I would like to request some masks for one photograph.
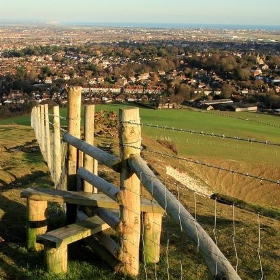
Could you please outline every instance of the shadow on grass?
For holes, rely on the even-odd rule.
[[[0,279],[13,279],[13,280],[17,279],[21,280],[28,279],[35,279],[31,275],[30,271],[38,270],[38,274],[43,274],[43,252],[29,252],[22,246],[18,244],[14,243],[3,243],[3,241],[0,245]]]
[[[21,188],[25,185],[29,184],[33,184],[37,182],[37,185],[41,187],[44,186],[52,186],[53,182],[48,178],[48,174],[46,172],[40,171],[35,171],[30,174],[27,175],[20,178],[18,178],[8,169],[3,169],[3,170],[15,179],[12,182],[8,184],[4,181],[0,179],[0,184],[2,185],[0,190],[0,194],[2,192],[10,189]]]
[[[0,201],[1,209],[4,213],[0,221],[0,229],[1,237],[5,240],[0,243],[0,279],[28,279],[25,272],[30,269],[35,269],[38,265],[38,254],[42,254],[34,252],[30,253],[25,249],[26,231],[26,207],[20,203],[10,199],[5,196],[0,194]],[[43,265],[41,262],[39,265]]]
[[[28,277],[30,270],[38,269],[38,266],[43,269],[43,253],[32,252],[28,252],[25,247],[26,239],[26,207],[20,200],[20,191],[30,184],[38,183],[38,186],[47,185],[51,187],[52,183],[47,173],[39,170],[35,171],[30,174],[18,178],[13,172],[13,168],[9,167],[1,169],[10,175],[13,180],[12,182],[8,184],[3,180],[0,179],[0,185],[2,185],[0,189],[0,235],[4,241],[0,243],[0,279],[33,279]],[[18,147],[13,148],[14,149],[18,149]]]
[[[8,184],[0,180],[0,184],[3,186],[0,189],[0,208],[3,214],[0,220],[0,234],[3,239],[7,242],[16,242],[21,243],[25,242],[26,211],[26,207],[22,203],[18,202],[20,197],[20,191],[26,187],[30,183],[34,184],[36,182],[40,186],[51,186],[52,182],[49,177],[45,172],[40,171],[36,171],[20,178],[17,178],[11,171],[5,170],[7,172],[14,178],[14,181]]]

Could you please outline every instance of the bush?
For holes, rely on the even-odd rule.
[[[4,119],[10,117],[11,115],[9,110],[8,107],[4,106],[0,106],[0,119]]]
[[[178,153],[178,149],[177,151],[176,145],[173,141],[169,140],[157,140],[157,142],[168,149],[171,149],[169,150],[173,151],[173,153],[177,155]]]

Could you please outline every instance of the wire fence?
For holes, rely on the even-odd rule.
[[[144,221],[138,233],[132,226],[128,229],[140,236],[142,252],[142,264],[140,268],[140,279],[208,279],[209,273],[204,262],[207,258],[215,257],[215,266],[216,276],[218,272],[218,266],[221,258],[229,259],[239,274],[245,279],[262,279],[271,277],[279,272],[273,273],[268,267],[268,263],[278,266],[279,252],[279,246],[270,247],[272,238],[271,233],[273,226],[279,227],[278,221],[266,221],[262,225],[262,216],[258,213],[246,212],[235,205],[219,204],[217,199],[210,200],[198,191],[191,190],[179,180],[171,176],[164,178],[165,194],[163,209],[165,214],[162,223],[147,219],[150,227],[154,227],[161,230],[161,240],[160,244],[145,236]],[[210,170],[215,169],[233,175],[241,176],[262,182],[272,183],[278,187],[280,182],[278,179],[268,178],[258,175],[250,174],[249,172],[225,168],[195,159],[162,152],[154,149],[136,147],[132,144],[124,144],[134,149],[140,149],[144,156],[149,154],[157,157],[171,159],[176,161],[194,164]],[[261,140],[211,133],[206,133],[197,131],[151,124],[137,123],[133,121],[119,123],[121,124],[138,125],[176,133],[196,134],[209,137],[253,143],[268,146],[278,147],[280,144]],[[206,230],[220,249],[225,253],[226,258],[213,251],[208,255],[204,256],[204,261],[198,253],[201,249],[201,241],[199,231],[200,225]],[[59,138],[62,146],[61,155],[61,176],[55,186],[61,190],[65,184],[67,146],[62,140],[62,135],[68,132],[63,128],[57,127],[53,121],[48,121],[53,129],[58,128],[61,133]],[[143,177],[150,178],[151,191],[149,195],[146,191],[136,194],[153,202],[156,191],[153,181],[159,177],[141,171],[139,178],[141,185],[147,184]],[[178,217],[178,225],[166,215],[170,202],[167,195],[170,191],[177,199],[177,209],[174,215]],[[155,249],[160,247],[161,255],[160,259],[152,263],[146,262],[146,258],[152,257],[146,251],[145,242],[151,242]],[[189,224],[193,224],[195,229],[193,236],[196,246],[191,246],[184,234],[182,223],[183,218]],[[99,172],[114,182],[109,169],[101,165]],[[38,139],[40,139],[40,129],[35,116],[32,122]],[[182,214],[184,207],[193,214],[188,218]],[[53,119],[57,117],[63,120],[67,120],[67,118],[52,114],[47,114]],[[125,209],[135,214],[134,207]],[[41,147],[45,143],[39,142],[42,151],[47,150]],[[156,215],[157,211],[152,211],[151,215]],[[279,234],[279,230],[275,228],[275,234]],[[138,246],[134,242],[131,246]],[[137,266],[133,270],[138,271]]]
[[[183,133],[196,134],[203,136],[218,137],[216,138],[229,139],[239,141],[243,141],[251,143],[256,143],[274,146],[280,146],[280,143],[273,143],[269,141],[265,140],[265,141],[252,138],[245,138],[237,136],[228,136],[224,134],[219,134],[211,132],[212,133],[207,132],[192,130],[190,130],[182,128],[178,128],[161,125],[156,124],[152,124],[146,123],[148,124],[143,123],[139,124],[137,125],[144,126],[159,129],[161,129],[165,131],[179,132]],[[128,123],[132,124],[137,124],[132,121]]]
[[[248,122],[253,122],[266,125],[269,126],[275,127],[279,128],[280,126],[280,125],[276,123],[266,122],[262,121],[258,119],[258,115],[255,116],[255,118],[249,117],[241,117],[235,114],[232,114],[224,113],[220,111],[201,111],[201,112],[209,114],[213,114],[217,115],[231,118],[241,120]]]

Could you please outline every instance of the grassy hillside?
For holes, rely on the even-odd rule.
[[[214,191],[251,202],[255,204],[278,207],[279,186],[209,167],[182,160],[175,157],[186,157],[207,162],[219,167],[236,169],[274,179],[279,179],[278,146],[271,146],[206,136],[197,134],[150,127],[145,124],[150,124],[214,133],[220,133],[231,136],[252,137],[277,143],[279,136],[279,127],[271,126],[280,124],[280,118],[268,115],[246,114],[223,116],[187,110],[158,111],[141,108],[140,112],[143,132],[143,144],[145,148],[143,156],[165,184],[192,214],[196,216],[198,221],[207,231],[213,239],[217,238],[220,248],[233,265],[237,264],[238,270],[242,279],[261,279],[262,271],[266,279],[280,279],[280,257],[279,250],[280,224],[279,220],[266,217],[262,215],[258,216],[259,209],[252,207],[253,211],[218,203],[206,197],[195,196],[193,192],[170,176],[166,176],[166,166],[170,166],[179,171],[192,176]],[[30,117],[5,120],[6,125],[0,124],[0,236],[6,240],[0,243],[0,279],[124,279],[113,274],[107,264],[99,260],[97,256],[81,243],[70,246],[70,270],[66,276],[56,276],[43,272],[43,254],[25,251],[25,227],[26,201],[20,198],[20,191],[30,186],[52,186],[46,166],[41,157],[32,129],[21,124],[28,124]],[[196,246],[191,245],[180,230],[169,218],[165,216],[162,234],[161,260],[157,266],[142,267],[140,278],[165,279],[180,279],[181,263],[185,279],[208,279],[207,269],[197,253]],[[118,106],[114,105],[97,106],[97,110],[101,109],[118,111]],[[179,150],[176,156],[166,143],[170,143]],[[108,178],[110,173],[101,168],[99,172]],[[61,213],[55,211],[50,213],[52,218]],[[116,139],[106,139],[111,142],[117,147]],[[258,251],[260,249],[262,266],[260,266]],[[174,158],[165,157],[164,154],[174,155]],[[161,144],[155,140],[165,139]],[[152,153],[158,150],[162,155]],[[235,246],[237,248],[238,262],[236,256]]]
[[[249,174],[258,178],[264,178],[274,182],[279,180],[280,154],[280,116],[261,113],[211,112],[186,109],[178,110],[156,110],[140,107],[140,114],[143,133],[151,139],[169,141],[178,151],[177,157],[191,159],[187,160],[181,160],[177,168],[187,168],[190,175],[198,178],[213,191],[239,199],[262,205],[280,208],[279,191],[279,184],[266,182],[268,181],[237,175],[237,173]],[[1,121],[0,124],[11,124],[30,125],[29,115]],[[118,112],[120,105],[116,104],[96,105],[96,111],[104,110]],[[252,139],[276,144],[278,145],[269,145],[248,141]],[[66,109],[61,109],[61,115],[66,116]],[[189,160],[209,165],[193,164]],[[221,169],[238,171],[235,174]],[[230,137],[242,140],[229,139]],[[61,125],[66,125],[65,120]]]

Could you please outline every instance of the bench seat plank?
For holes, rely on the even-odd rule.
[[[39,201],[45,201],[61,203],[67,203],[88,206],[100,207],[110,209],[119,209],[119,204],[110,198],[106,195],[102,193],[92,194],[94,193],[88,193],[80,191],[81,192],[75,191],[67,191],[59,190],[48,188],[27,188],[21,192],[21,197]],[[164,211],[160,205],[156,201],[152,201],[145,198],[141,198],[141,211],[144,212],[164,213]]]
[[[83,221],[78,222],[46,233],[41,235],[37,236],[37,242],[46,245],[51,248],[58,248],[63,245],[67,245],[92,235],[110,228],[108,224],[107,224],[101,219],[97,215],[87,219]]]

